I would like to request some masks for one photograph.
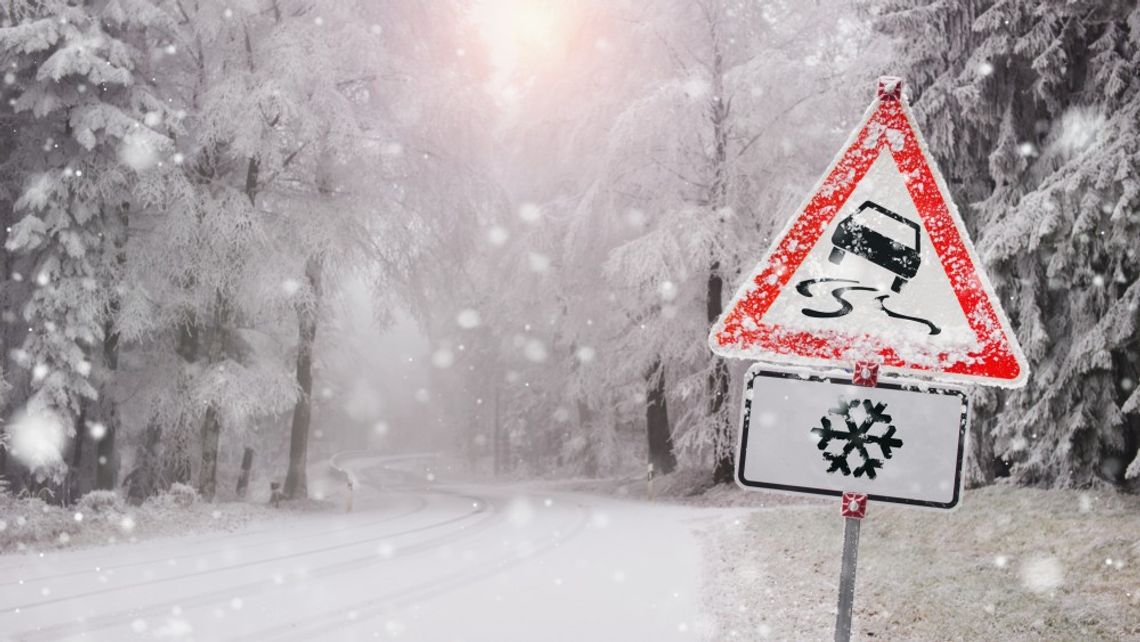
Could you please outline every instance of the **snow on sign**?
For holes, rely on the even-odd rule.
[[[959,499],[968,407],[966,396],[961,390],[921,383],[880,382],[877,387],[860,386],[847,379],[821,377],[784,369],[770,369],[756,364],[747,372],[740,446],[738,450],[737,481],[746,488],[839,496],[845,493],[862,493],[872,500],[946,509],[955,507]]]
[[[880,79],[878,97],[805,204],[778,237],[758,268],[744,284],[711,331],[711,349],[720,355],[799,365],[850,367],[854,361],[880,361],[884,373],[922,375],[940,380],[1017,387],[1024,385],[1028,372],[1026,361],[976,256],[961,219],[913,121],[898,79]]]

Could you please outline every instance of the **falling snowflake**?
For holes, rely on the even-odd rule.
[[[844,476],[853,475],[860,478],[864,475],[873,480],[884,461],[871,456],[868,445],[877,445],[884,460],[892,457],[892,449],[901,447],[904,442],[894,437],[897,428],[890,424],[892,416],[884,414],[886,403],[873,403],[869,400],[853,400],[845,402],[841,401],[837,407],[829,410],[829,414],[842,418],[847,430],[832,428],[832,421],[826,415],[820,419],[821,427],[812,427],[811,432],[819,438],[817,446],[823,453],[823,458],[831,463],[826,472],[841,472]],[[852,469],[849,464],[848,457],[857,451],[863,463]],[[833,442],[845,442],[840,453],[828,452],[828,446]],[[873,430],[880,424],[887,425],[887,429],[880,435],[874,435]],[[862,421],[857,424],[858,417],[853,415],[854,410],[856,415],[863,414]]]
[[[533,224],[539,222],[542,217],[542,212],[540,207],[533,203],[524,203],[519,207],[518,214],[519,216],[524,222]]]
[[[480,315],[478,311],[473,309],[465,309],[460,311],[457,317],[457,324],[464,329],[472,329],[478,327],[481,321]]]
[[[580,346],[576,352],[576,356],[579,361],[583,363],[588,363],[594,360],[596,356],[596,352],[595,349],[589,346]]]

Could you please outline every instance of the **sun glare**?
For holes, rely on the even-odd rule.
[[[564,18],[562,6],[549,0],[475,0],[474,15],[493,62],[500,71],[508,74],[520,66],[521,61],[533,59],[555,49],[560,43],[563,34],[561,28]]]
[[[554,11],[546,4],[519,2],[513,12],[506,19],[505,29],[511,34],[515,40],[524,45],[546,47],[551,45],[555,32],[555,18]]]
[[[476,11],[484,35],[492,46],[508,41],[520,47],[546,47],[551,45],[556,35],[557,11],[553,3],[546,0],[478,0]]]

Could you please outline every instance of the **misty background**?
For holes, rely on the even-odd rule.
[[[262,497],[276,481],[290,497],[307,495],[305,465],[345,449],[439,454],[443,472],[459,477],[605,477],[689,470],[698,485],[730,481],[743,364],[711,355],[705,341],[710,323],[838,150],[885,73],[899,75],[1030,360],[1034,378],[1023,391],[976,391],[967,478],[975,486],[1002,478],[1042,486],[1136,485],[1140,440],[1137,323],[1137,10],[1125,2],[1032,3],[872,1],[854,3],[667,0],[644,2],[245,0],[228,4],[187,0],[71,2],[9,2],[1,14],[0,213],[3,217],[3,424],[0,474],[7,488],[70,501],[93,488],[123,488],[137,502],[178,482],[193,485],[206,497],[234,497],[244,449],[254,449],[251,490]]]

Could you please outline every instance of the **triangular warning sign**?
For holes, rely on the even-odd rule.
[[[979,261],[945,183],[928,154],[902,94],[900,79],[882,78],[876,100],[805,204],[780,234],[754,273],[747,279],[711,331],[710,346],[717,354],[780,363],[851,368],[856,361],[880,361],[884,373],[920,374],[939,380],[1016,387],[1024,385],[1029,367]]]

